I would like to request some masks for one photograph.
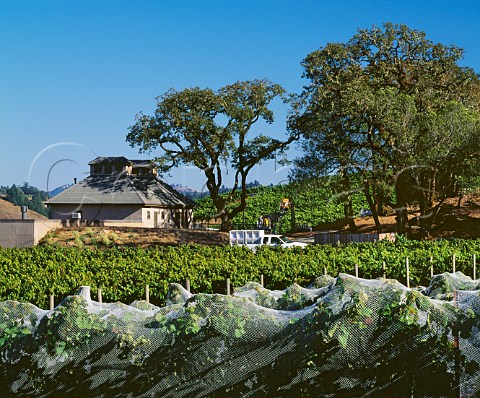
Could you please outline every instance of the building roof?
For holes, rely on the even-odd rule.
[[[175,207],[193,207],[194,202],[189,199],[165,183],[153,176],[149,177],[134,177],[123,174],[113,175],[90,176],[45,202],[49,205],[64,204],[90,205],[88,204],[126,204],[148,206]]]
[[[135,167],[146,167],[151,168],[152,166],[152,162],[149,160],[129,160],[130,163]]]
[[[132,161],[122,156],[118,157],[98,157],[88,163],[89,165],[102,164],[130,164]]]

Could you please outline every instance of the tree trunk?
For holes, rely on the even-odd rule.
[[[219,229],[223,232],[228,232],[230,229],[231,225],[231,221],[227,214],[223,214],[221,218],[221,229]]]
[[[354,232],[357,228],[354,219],[353,208],[353,204],[351,195],[347,195],[347,202],[344,202],[344,216],[348,223],[349,229]],[[345,193],[351,190],[351,185],[349,175],[347,171],[342,174],[342,187]]]
[[[374,199],[372,197],[370,191],[370,185],[367,180],[364,180],[364,193],[374,220],[377,232],[377,233],[381,234],[383,229],[379,219],[379,218],[377,210]]]
[[[395,205],[397,232],[400,235],[405,235],[407,231],[408,223],[408,216],[407,205],[408,201],[409,193],[411,193],[412,187],[410,176],[408,173],[403,173],[397,177],[395,186],[396,192],[397,201]]]
[[[408,218],[406,206],[398,206],[398,200],[397,203],[397,207],[395,211],[396,213],[397,233],[400,235],[405,235]]]
[[[380,190],[377,196],[376,203],[377,201],[377,211],[378,215],[383,215],[383,207],[384,193],[382,188],[380,188]]]
[[[463,198],[463,195],[461,190],[460,190],[458,198],[457,206],[455,207],[460,208],[461,206],[461,202]]]
[[[354,232],[357,228],[357,227],[355,223],[353,211],[353,206],[351,197],[349,196],[348,200],[344,205],[344,216],[347,221],[348,219],[348,223],[349,229]]]
[[[296,228],[295,207],[295,203],[292,196],[291,202],[290,200],[291,216],[291,231],[294,232],[295,232]]]
[[[374,220],[376,229],[378,234],[382,233],[383,229],[383,228],[379,220],[379,216],[374,202],[372,198],[369,194],[365,194],[366,198]]]

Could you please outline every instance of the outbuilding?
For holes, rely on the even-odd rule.
[[[49,199],[46,203],[50,208],[50,218],[63,220],[67,223],[84,224],[102,224],[126,226],[137,226],[155,228],[171,227],[188,228],[192,226],[193,208],[194,202],[158,178],[157,171],[152,162],[145,160],[130,160],[124,157],[98,157],[89,163],[90,169],[90,175],[59,194]]]

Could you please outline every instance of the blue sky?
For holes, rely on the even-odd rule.
[[[281,84],[290,92],[299,92],[304,84],[300,62],[308,54],[329,42],[346,41],[353,36],[358,28],[366,28],[386,22],[404,23],[413,28],[425,31],[431,40],[464,48],[466,52],[463,64],[480,71],[480,4],[476,1],[332,1],[296,0],[216,1],[202,0],[140,1],[0,0],[0,181],[0,185],[29,183],[42,189],[50,189],[83,177],[88,170],[87,163],[97,156],[126,156],[132,158],[149,157],[129,147],[124,139],[138,112],[151,114],[155,107],[155,97],[173,87],[178,90],[193,86],[219,88],[234,81],[266,78]],[[274,162],[268,162],[252,171],[251,177],[265,184],[277,183],[288,178],[288,168],[275,168]],[[191,167],[173,171],[169,181],[202,189],[204,178]],[[261,132],[281,138],[285,133],[285,107],[275,103],[276,122]],[[298,152],[293,149],[289,155],[292,159]]]

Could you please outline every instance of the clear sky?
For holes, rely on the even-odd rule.
[[[446,44],[454,44],[467,50],[462,63],[480,72],[480,2],[474,0],[398,1],[245,0],[191,1],[89,0],[0,0],[0,185],[29,183],[42,189],[50,189],[83,178],[88,170],[87,163],[97,156],[125,156],[133,159],[149,157],[129,147],[125,140],[128,129],[140,111],[150,115],[155,107],[155,97],[173,87],[178,90],[193,86],[218,88],[236,81],[266,78],[281,84],[290,92],[300,92],[304,83],[300,62],[309,53],[330,42],[346,41],[356,33],[357,28],[367,28],[387,22],[401,23],[426,32],[429,39]],[[251,178],[264,184],[277,183],[288,178],[288,168],[275,170],[274,162],[268,162],[253,171]],[[202,189],[203,177],[190,168],[175,171],[166,180]],[[285,134],[286,109],[276,104],[276,123],[265,130],[266,134],[281,137]],[[294,157],[297,151],[291,150],[290,157]]]

